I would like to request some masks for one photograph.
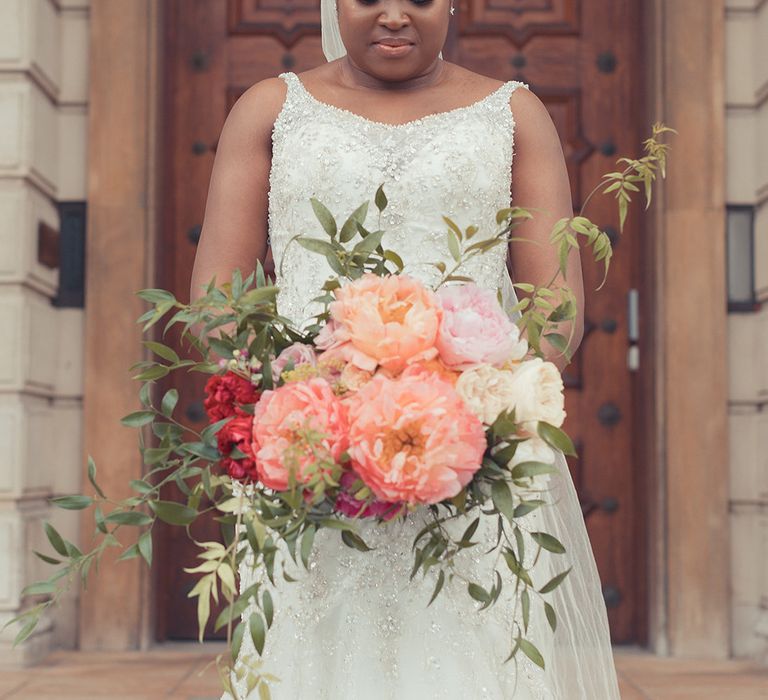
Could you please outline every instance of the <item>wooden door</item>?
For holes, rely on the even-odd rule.
[[[569,168],[575,209],[620,154],[637,154],[645,125],[640,122],[643,77],[640,71],[640,7],[636,0],[464,0],[454,21],[445,54],[447,59],[496,78],[523,80],[545,102],[559,130]],[[302,71],[323,61],[319,36],[319,0],[167,0],[165,23],[166,126],[163,233],[158,257],[159,283],[186,299],[218,134],[231,104],[253,83],[287,70]],[[608,284],[596,294],[602,271],[583,255],[587,300],[585,337],[580,350],[566,374],[568,419],[565,427],[576,440],[580,458],[569,463],[581,499],[602,580],[614,643],[646,642],[646,561],[642,520],[645,490],[644,466],[638,463],[639,390],[638,373],[628,368],[628,302],[631,290],[639,287],[642,252],[638,219],[633,217],[621,242],[614,234],[615,255]],[[185,597],[190,585],[178,573],[193,562],[194,550],[162,533],[158,545],[164,559],[157,585],[159,638],[195,638],[195,608]],[[202,422],[202,379],[192,378],[180,388],[180,406],[190,421]],[[597,198],[585,214],[612,233],[618,228],[614,202]]]

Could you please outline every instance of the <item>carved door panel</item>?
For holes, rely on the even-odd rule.
[[[558,128],[568,164],[575,210],[620,154],[637,153],[641,138],[642,78],[639,66],[639,4],[631,0],[462,0],[444,53],[447,59],[496,78],[523,80],[545,102]],[[218,133],[232,103],[253,83],[287,70],[301,71],[322,62],[317,0],[167,0],[165,23],[165,120],[166,126],[163,231],[158,253],[159,283],[186,299]],[[583,256],[587,301],[585,339],[566,375],[568,420],[565,427],[576,440],[580,458],[569,463],[581,499],[605,591],[614,642],[645,642],[646,632],[644,529],[642,525],[644,482],[642,467],[636,460],[639,421],[637,373],[628,369],[628,299],[639,284],[641,252],[637,219],[632,217],[622,241],[612,235],[616,251],[607,285],[595,294],[603,271]],[[161,531],[158,544],[164,563],[157,581],[159,638],[195,638],[196,615],[180,568],[191,565],[195,551]],[[190,377],[180,388],[180,409],[202,426],[202,378]],[[593,199],[585,215],[614,232],[617,218],[612,200]]]

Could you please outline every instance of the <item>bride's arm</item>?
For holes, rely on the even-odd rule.
[[[267,254],[267,237],[269,174],[271,163],[271,136],[274,123],[285,99],[286,85],[282,80],[274,78],[257,83],[241,96],[228,115],[220,136],[210,181],[202,230],[196,253],[190,291],[192,301],[203,295],[206,286],[215,275],[217,287],[230,280],[235,269],[239,269],[245,278],[254,270],[257,260],[265,261]]]
[[[557,131],[544,104],[530,90],[518,89],[513,92],[510,103],[515,119],[515,149],[513,167],[513,201],[516,206],[533,209],[533,217],[513,232],[515,237],[524,238],[525,242],[510,242],[510,255],[514,282],[525,282],[537,285],[547,285],[559,268],[558,249],[548,241],[554,223],[560,219],[573,216],[570,186],[565,160]],[[557,289],[565,284],[571,289],[576,299],[578,310],[575,320],[560,324],[558,331],[568,339],[573,324],[573,337],[569,346],[572,353],[578,348],[583,336],[584,293],[581,260],[576,251],[571,250],[567,267],[567,281],[558,273],[553,288],[557,295],[551,301],[555,306],[561,301]],[[561,370],[568,364],[565,356],[555,358],[560,352],[543,339],[542,350]],[[528,295],[517,292],[521,298]]]
[[[196,252],[190,287],[190,300],[194,301],[204,295],[209,282],[215,277],[217,286],[230,282],[235,269],[239,269],[244,279],[252,273],[259,259],[268,273],[267,252],[269,172],[271,165],[271,137],[274,123],[285,99],[286,85],[281,79],[273,78],[256,84],[243,94],[233,107],[226,120],[219,139],[210,182],[201,234]],[[214,335],[231,332],[233,328],[228,324],[214,331]],[[200,331],[200,326],[192,329],[197,335]],[[216,354],[211,352],[211,360]]]

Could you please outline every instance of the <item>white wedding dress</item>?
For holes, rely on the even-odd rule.
[[[241,568],[241,590],[258,580],[270,587],[275,603],[275,621],[267,636],[262,669],[282,679],[271,690],[275,700],[619,700],[605,609],[585,526],[564,458],[558,453],[559,476],[551,478],[550,504],[526,516],[522,522],[530,531],[542,530],[558,537],[568,550],[564,556],[542,552],[532,575],[537,588],[571,565],[574,569],[555,593],[546,596],[558,613],[557,633],[552,634],[537,596],[532,596],[528,639],[538,647],[547,663],[544,671],[518,651],[516,662],[503,663],[513,645],[513,620],[522,621],[512,576],[502,558],[484,553],[496,544],[497,517],[483,515],[475,538],[483,543],[459,554],[456,576],[427,608],[437,578],[435,572],[409,580],[413,560],[412,541],[426,520],[424,509],[384,526],[361,521],[358,532],[375,551],[364,553],[344,546],[337,530],[320,530],[308,571],[295,564],[286,552],[276,567],[276,589],[245,560]],[[308,200],[313,196],[326,205],[341,222],[383,183],[389,203],[381,219],[385,246],[399,252],[408,273],[429,284],[435,281],[434,261],[451,262],[442,214],[450,215],[461,227],[480,225],[479,238],[496,230],[495,212],[510,205],[514,121],[509,102],[512,92],[524,84],[511,81],[472,105],[395,126],[376,122],[316,100],[294,73],[283,74],[288,96],[274,127],[268,226],[278,274],[280,312],[300,324],[319,309],[310,301],[332,273],[323,258],[289,242],[297,233],[323,237]],[[515,300],[505,268],[506,247],[500,246],[472,260],[463,271],[486,289],[503,289],[510,304]],[[468,594],[466,579],[490,588],[496,568],[506,583],[498,603],[482,612]],[[371,202],[367,226],[379,228],[378,212]],[[450,524],[458,537],[478,511],[469,518]],[[255,653],[246,632],[240,659]],[[537,546],[527,537],[526,564],[530,564]],[[282,565],[298,582],[289,583],[282,578]]]

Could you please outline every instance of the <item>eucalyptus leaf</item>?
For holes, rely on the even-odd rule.
[[[57,553],[65,557],[69,556],[67,547],[64,540],[55,528],[55,527],[48,522],[44,522],[44,529],[49,542]]]
[[[518,480],[526,478],[531,478],[536,476],[557,473],[557,469],[554,465],[541,462],[529,461],[518,463],[511,471],[511,475],[514,480]]]
[[[256,612],[252,612],[248,619],[250,635],[255,648],[259,655],[262,655],[264,648],[266,635],[265,624],[261,615]]]
[[[324,255],[327,258],[335,258],[337,255],[337,249],[330,243],[319,239],[306,237],[301,237],[296,240],[301,246],[310,251]]]
[[[152,563],[153,550],[151,529],[141,534],[137,544],[140,554],[149,566],[151,567]]]
[[[53,583],[47,581],[43,582],[38,582],[25,587],[21,592],[21,596],[34,595],[46,595],[55,593],[56,587]]]
[[[476,600],[483,603],[487,604],[490,600],[490,596],[488,592],[482,587],[476,583],[470,582],[468,585],[468,592],[471,597]]]
[[[545,594],[555,590],[566,577],[571,570],[570,566],[567,570],[555,576],[551,579],[543,586],[539,590],[540,593]]]
[[[359,223],[364,226],[364,224],[368,213],[369,203],[365,202],[353,212],[342,227],[339,235],[339,239],[343,244],[349,241],[358,234],[357,225]]]
[[[46,563],[53,565],[57,565],[61,564],[61,560],[57,559],[41,553],[37,551],[34,551],[34,554],[40,559]]]
[[[167,391],[162,400],[161,405],[161,412],[165,417],[170,418],[178,402],[179,396],[178,391],[174,388]]]
[[[95,462],[89,454],[87,468],[88,478],[90,482],[98,494],[101,498],[105,498],[105,495],[102,490],[99,486],[96,480],[96,476],[97,470]]]
[[[529,624],[530,616],[530,597],[527,589],[524,589],[521,594],[521,599],[522,617],[524,629],[527,633]]]
[[[526,639],[522,638],[520,641],[520,648],[528,658],[543,669],[545,668],[545,663],[543,657],[537,647],[532,643]]]
[[[570,437],[565,432],[555,426],[543,421],[538,421],[537,426],[537,433],[542,438],[550,445],[561,451],[566,455],[578,457]]]
[[[551,629],[554,632],[557,626],[557,617],[554,609],[552,605],[545,601],[544,606],[545,614]]]
[[[316,217],[325,231],[331,238],[335,238],[337,231],[337,225],[335,219],[329,210],[321,202],[314,198],[313,197],[310,201]]]
[[[442,589],[445,581],[445,572],[442,568],[439,572],[438,578],[434,589],[430,599],[427,606],[428,608],[437,597]]]
[[[265,588],[262,597],[262,607],[267,625],[268,629],[272,625],[274,614],[274,604],[269,590]]]
[[[72,496],[56,497],[49,500],[59,508],[70,510],[83,510],[93,504],[93,500],[90,496],[76,495]]]
[[[385,194],[383,183],[378,189],[375,195],[375,204],[380,213],[381,213],[387,208],[388,204],[388,200]]]
[[[182,504],[171,501],[149,501],[150,506],[160,520],[172,525],[184,526],[188,525],[194,521],[198,515],[197,511]]]
[[[125,426],[135,428],[141,427],[150,423],[154,420],[155,415],[154,411],[148,411],[144,410],[131,413],[121,419],[121,423]]]
[[[154,353],[163,359],[174,364],[178,363],[180,359],[177,353],[170,347],[161,343],[153,341],[142,341],[144,345]]]
[[[169,367],[159,364],[133,377],[134,380],[145,381],[156,380],[164,377],[168,375],[170,370]]]
[[[531,535],[532,539],[543,548],[551,552],[559,554],[565,553],[566,549],[558,539],[548,533],[542,532],[533,532]]]
[[[504,481],[500,479],[493,482],[491,492],[493,504],[504,516],[511,524],[514,520],[514,513],[515,509],[514,500],[508,484]]]
[[[367,552],[372,550],[372,548],[368,546],[360,535],[350,530],[343,530],[341,534],[342,541],[348,546],[363,552]]]
[[[368,255],[374,251],[381,243],[385,231],[376,231],[370,233],[367,237],[355,245],[352,252],[352,255]]]
[[[153,518],[147,514],[139,511],[131,510],[133,511],[115,511],[109,514],[105,517],[105,521],[114,524],[130,526],[145,526],[153,523]]]

